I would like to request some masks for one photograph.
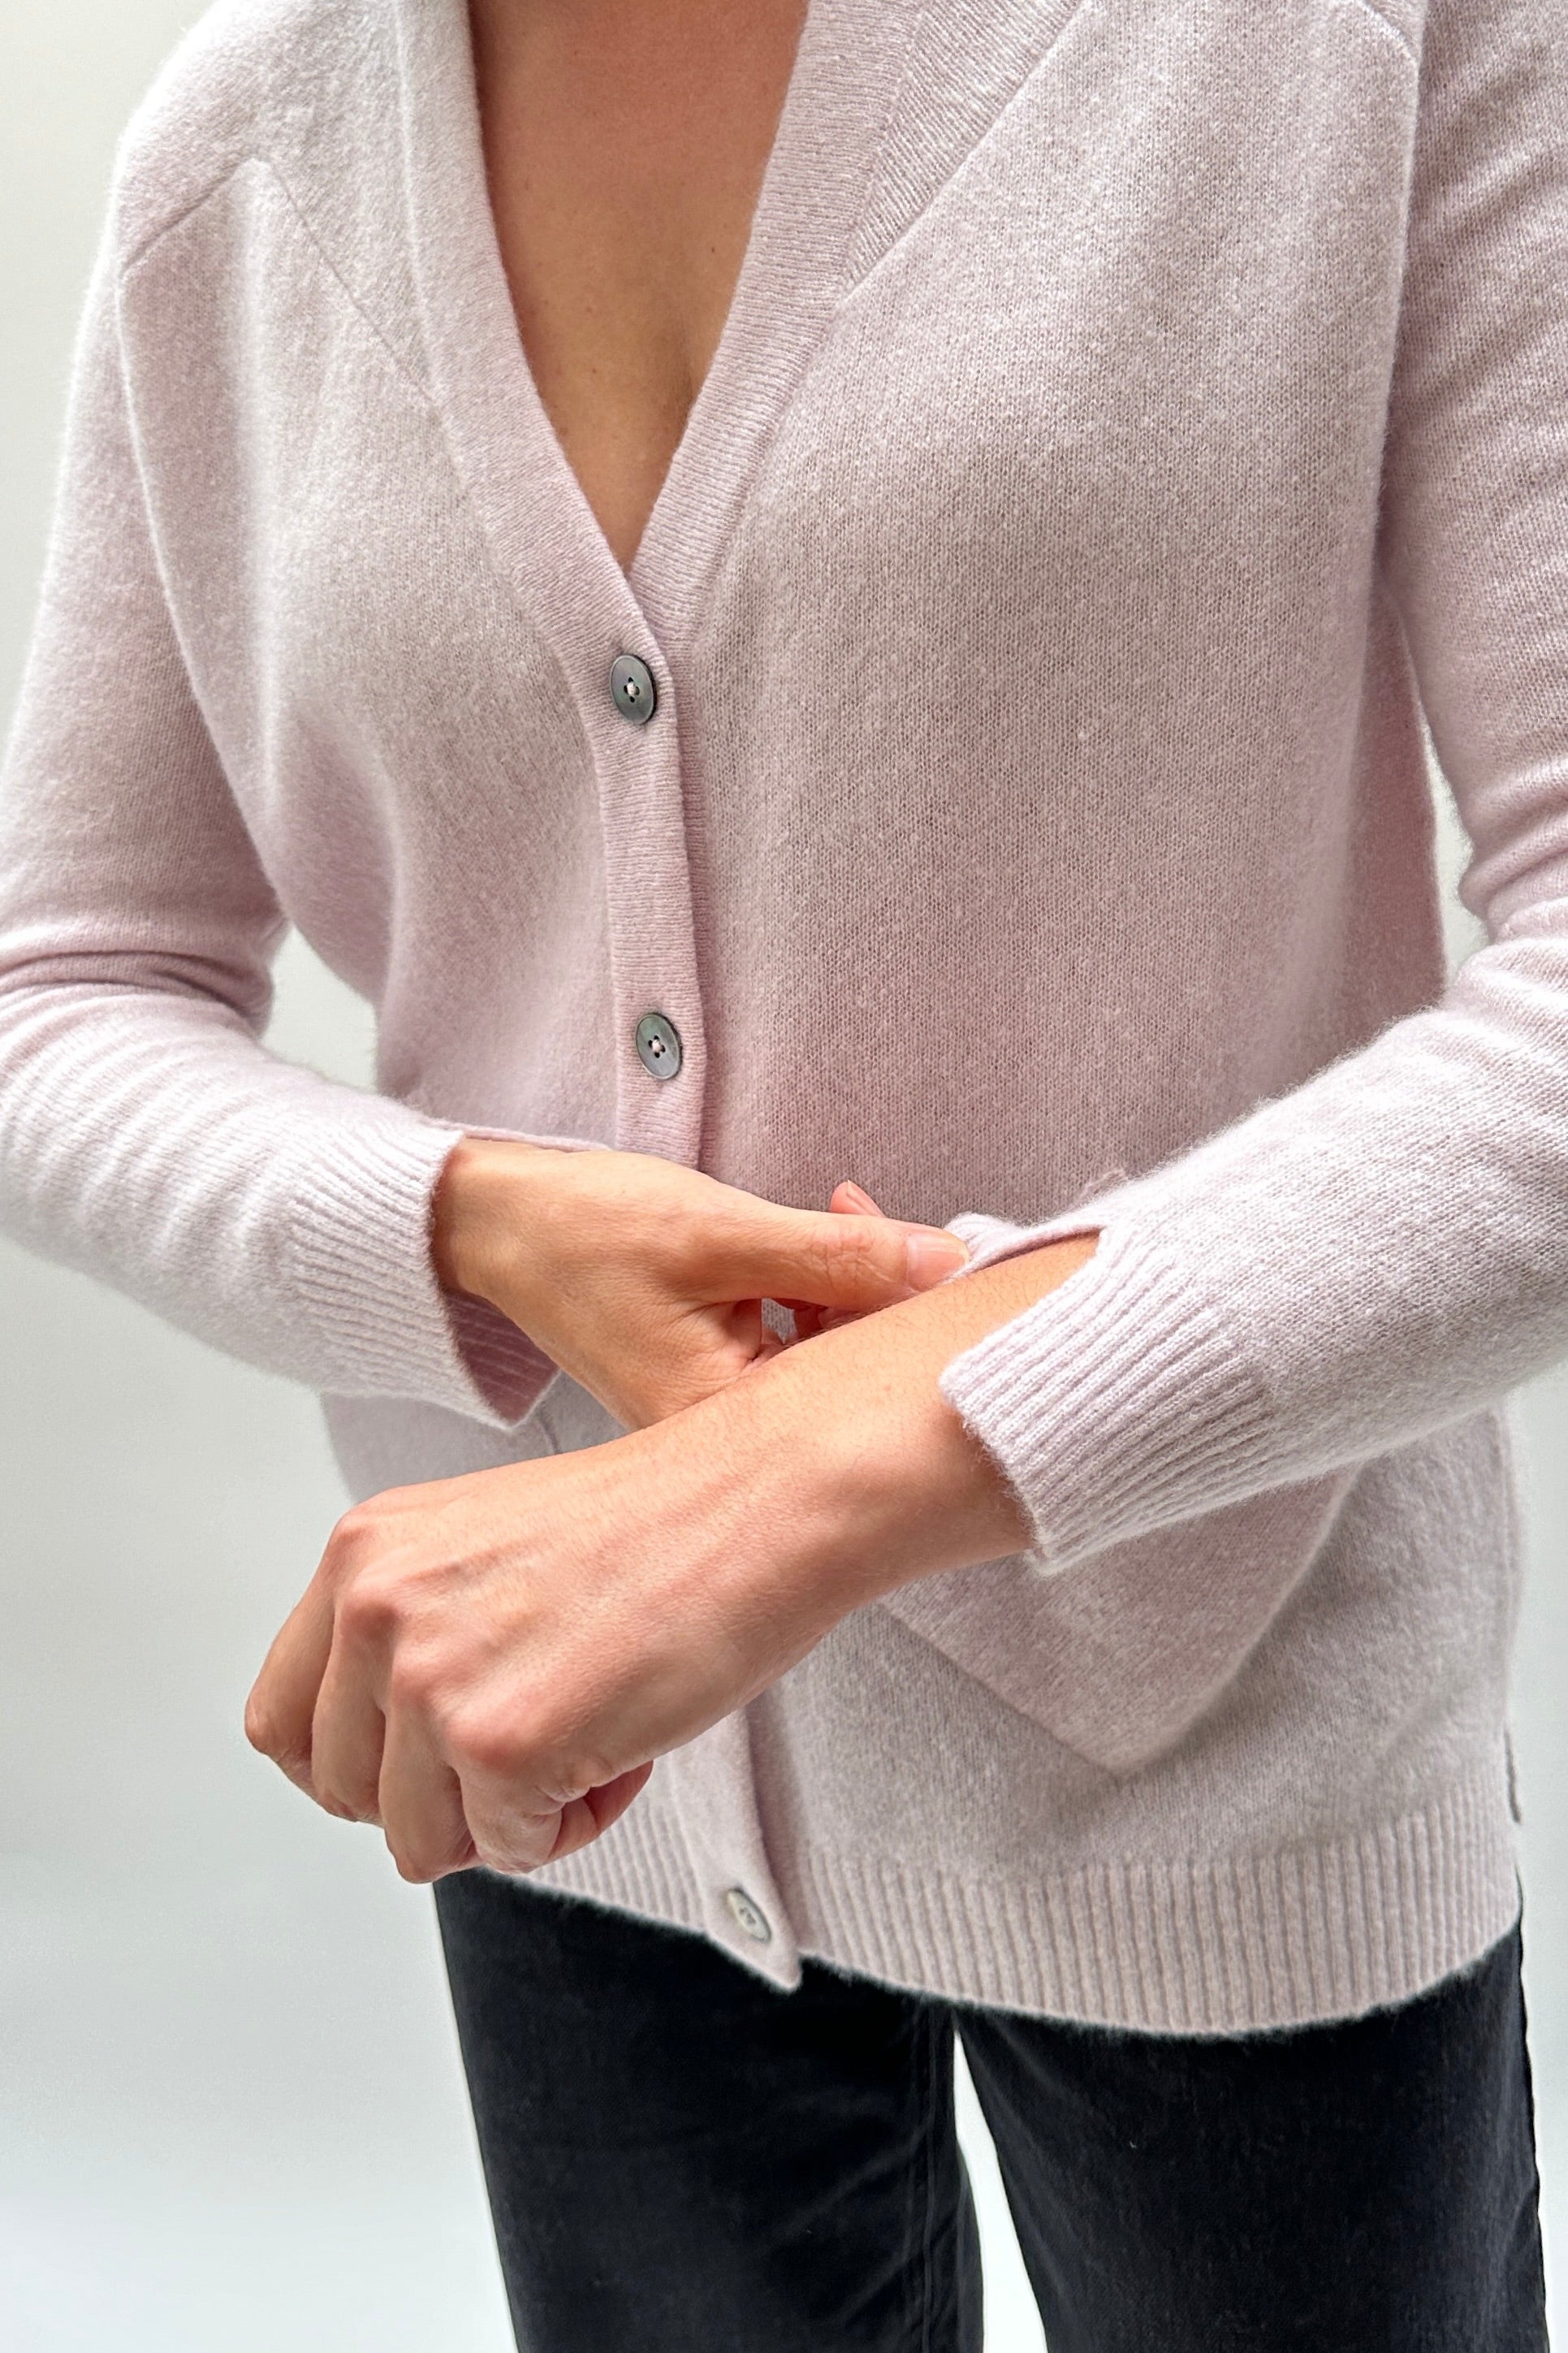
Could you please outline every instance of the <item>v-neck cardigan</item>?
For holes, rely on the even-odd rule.
[[[1025,1498],[1037,1541],[1020,1556],[922,1581],[853,1616],[752,1706],[667,1758],[617,1828],[542,1881],[703,1933],[787,1990],[805,1954],[940,1994],[1147,2029],[1232,2031],[1344,2014],[1413,1995],[1503,1934],[1516,1911],[1505,1694],[1521,1567],[1505,1396],[1568,1345],[1568,40],[1534,0],[813,0],[728,323],[628,575],[601,537],[530,381],[489,214],[462,0],[223,0],[179,49],[126,135],[75,366],[60,501],[0,807],[0,1112],[7,1224],[220,1345],[317,1387],[354,1493],[613,1437],[605,1412],[495,1314],[440,1295],[427,1247],[432,1185],[465,1129],[652,1151],[803,1206],[852,1174],[896,1214],[953,1223],[978,1262],[1053,1234],[1098,1230],[1095,1256],[1059,1290],[956,1358],[942,1386]],[[283,1064],[264,1045],[271,955],[289,923],[377,1010],[375,1092]],[[1462,892],[1488,940],[1446,978],[1426,765],[1430,745],[1472,843]],[[606,684],[618,652],[648,663],[657,712],[628,727]],[[680,1031],[679,1076],[651,1078],[633,1038],[649,1009]]]

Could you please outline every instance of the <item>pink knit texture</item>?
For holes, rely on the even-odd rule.
[[[427,1246],[433,1185],[465,1128],[666,1154],[776,1199],[819,1206],[850,1175],[895,1214],[954,1222],[981,1262],[1056,1234],[1098,1229],[1097,1254],[1058,1291],[958,1357],[942,1385],[1026,1503],[1033,1548],[859,1611],[751,1710],[666,1760],[619,1830],[546,1880],[697,1929],[786,1987],[806,1951],[932,1990],[1154,2028],[1276,2025],[1404,1997],[1482,1950],[1514,1913],[1504,1717],[1520,1562],[1503,1398],[1568,1345],[1568,48],[1532,0],[814,0],[729,322],[628,575],[597,532],[528,375],[488,207],[462,0],[222,0],[179,50],[127,134],[75,368],[58,514],[0,804],[0,1208],[12,1232],[122,1287],[210,1341],[318,1387],[354,1491],[613,1437],[606,1417],[493,1313],[440,1296]],[[287,1067],[264,1048],[271,956],[292,923],[378,1013],[377,1093]],[[1462,892],[1488,942],[1446,986],[1426,759],[1429,739],[1473,845]],[[646,728],[624,723],[606,687],[620,651],[648,662],[659,704]],[[681,1032],[679,1077],[651,1079],[633,1042],[650,1008]],[[746,1940],[723,1898],[742,1884],[772,1937]]]

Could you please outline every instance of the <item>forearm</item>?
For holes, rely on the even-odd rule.
[[[529,1870],[596,1837],[637,1795],[653,1758],[684,1744],[778,1679],[852,1609],[918,1577],[1017,1550],[1025,1523],[1000,1474],[940,1395],[939,1376],[953,1356],[1066,1279],[1093,1252],[1093,1238],[1075,1237],[953,1281],[763,1359],[713,1395],[609,1443],[375,1497],[341,1521],[310,1587],[275,1642],[247,1713],[248,1736],[331,1810],[381,1822],[402,1871],[426,1880],[478,1860],[507,1871]],[[878,1245],[893,1238],[868,1218]]]
[[[939,1376],[959,1353],[1063,1282],[1093,1255],[1098,1237],[1089,1234],[1042,1246],[793,1347],[711,1404],[719,1420],[728,1419],[725,1451],[735,1473],[752,1481],[785,1556],[778,1576],[810,1580],[835,1616],[922,1576],[1001,1556],[1026,1547],[1031,1537],[1023,1508],[992,1455],[973,1438],[938,1390]],[[751,1568],[771,1577],[774,1564],[752,1558]]]

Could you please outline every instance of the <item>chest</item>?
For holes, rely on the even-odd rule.
[[[543,406],[592,512],[619,564],[628,565],[718,343],[731,301],[797,47],[805,0],[470,0],[476,85],[495,232],[525,353]]]
[[[572,79],[565,58],[470,69],[468,10],[489,0],[406,0],[402,113],[338,126],[331,148],[364,158],[353,180],[317,186],[313,153],[246,160],[140,264],[123,302],[140,454],[204,707],[258,822],[313,828],[351,795],[368,834],[426,827],[433,858],[480,808],[504,836],[558,823],[674,858],[686,832],[794,886],[869,833],[941,863],[932,797],[973,822],[1081,803],[1090,769],[1158,796],[1173,745],[1211,744],[1227,661],[1266,646],[1245,706],[1261,727],[1328,690],[1314,683],[1353,636],[1377,513],[1415,77],[1371,8],[1308,0],[1266,23],[1248,0],[1198,0],[1151,16],[1136,0],[987,0],[987,44],[922,47],[914,1],[815,0],[794,62],[781,0],[756,0],[771,31],[771,94],[752,50],[746,102],[702,115],[697,64],[655,103],[632,102],[597,55]],[[606,682],[631,653],[657,681],[655,723],[630,728]],[[621,22],[644,87],[664,62]],[[712,894],[757,913],[751,885]]]

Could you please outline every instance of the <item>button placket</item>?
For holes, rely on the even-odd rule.
[[[769,1858],[759,1811],[748,1715],[742,1708],[659,1760],[665,1799],[679,1818],[700,1902],[702,1925],[712,1941],[736,1960],[788,1990],[801,1981],[801,1959],[796,1934]]]
[[[678,1022],[658,1004],[642,1008],[632,1025],[632,1043],[641,1069],[662,1087],[680,1075],[688,1057]],[[660,706],[660,695],[652,667],[642,656],[623,649],[611,659],[607,674],[610,700],[621,719],[639,731],[647,727]],[[646,748],[628,754],[634,763],[647,757],[658,765],[675,758],[675,746],[662,726],[649,739]],[[657,909],[645,906],[644,913],[657,917]]]

